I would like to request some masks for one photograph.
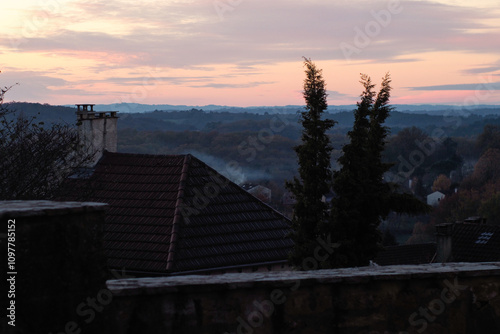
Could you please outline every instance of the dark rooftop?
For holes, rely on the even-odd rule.
[[[453,231],[452,260],[455,262],[483,262],[500,261],[500,226],[474,223],[456,223],[453,227]]]
[[[81,183],[91,184],[92,190],[89,201],[109,203],[105,223],[104,246],[110,267],[131,271],[164,274],[221,268],[235,268],[285,262],[293,244],[287,236],[290,226],[288,219],[241,188],[192,155],[143,155],[105,152],[89,181]]]
[[[436,253],[436,243],[424,243],[422,244],[403,245],[393,246],[388,246],[378,254],[374,261],[376,264],[384,266],[389,265],[401,265],[406,264],[410,265],[425,264],[430,264]]]

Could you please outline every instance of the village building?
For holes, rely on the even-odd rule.
[[[117,116],[108,112],[95,112],[86,105],[79,105],[77,111],[81,136],[98,156],[95,166],[91,166],[85,177],[71,180],[71,193],[66,199],[100,202],[109,204],[104,224],[104,249],[109,267],[144,276],[183,274],[190,273],[214,273],[279,270],[287,268],[287,259],[294,242],[289,238],[290,220],[228,179],[206,164],[192,155],[153,155],[118,153],[109,150],[117,147],[105,146],[116,133],[116,122],[109,122]]]
[[[427,196],[427,204],[433,206],[435,206],[439,204],[439,202],[446,196],[442,192],[436,191],[428,195]]]

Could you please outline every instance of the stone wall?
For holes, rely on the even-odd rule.
[[[104,280],[111,275],[106,269],[102,249],[102,226],[104,219],[104,205],[94,203],[16,202],[0,202],[0,218],[2,222],[0,235],[3,257],[7,252],[7,224],[15,220],[15,273],[1,279],[2,307],[5,313],[11,297],[5,298],[6,292],[13,288],[15,292],[15,327],[7,324],[10,319],[4,316],[0,326],[0,333],[106,334],[229,333],[363,333],[367,334],[418,333],[500,333],[500,263],[455,263],[412,266],[369,267],[303,272],[291,271],[244,273],[207,276],[182,276]],[[112,277],[123,277],[123,273],[114,273]],[[6,280],[15,277],[15,285]]]
[[[369,334],[384,333],[500,333],[500,263],[455,263],[412,266],[371,267],[305,272],[282,272],[239,274],[228,274],[216,276],[194,276],[113,280],[107,282],[108,288],[115,294],[109,311],[113,313],[115,334],[148,333],[363,333]]]
[[[95,298],[98,292],[105,288],[106,277],[105,262],[102,250],[102,231],[104,219],[104,204],[67,202],[63,203],[44,201],[0,201],[0,219],[2,228],[1,233],[6,236],[8,224],[15,226],[14,240],[6,237],[1,240],[2,258],[7,258],[7,242],[12,241],[11,248],[15,249],[15,260],[11,268],[2,265],[3,273],[8,272],[7,277],[11,280],[2,279],[1,287],[2,299],[2,321],[0,325],[0,333],[32,334],[37,333],[69,333],[73,334],[84,333],[99,333],[104,326],[104,317],[90,323],[86,323],[90,310],[87,298]],[[14,313],[6,310],[11,301],[15,302]],[[13,290],[15,294],[7,299],[7,291]],[[6,318],[4,314],[12,313],[13,317]]]

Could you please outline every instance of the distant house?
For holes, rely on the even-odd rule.
[[[437,236],[437,251],[436,262],[487,262],[500,261],[500,226],[486,224],[484,220],[480,219],[469,219],[463,222],[442,224],[436,226]]]
[[[255,185],[251,183],[246,183],[241,186],[241,187],[252,195],[266,203],[270,203],[271,201],[271,197],[272,193],[271,189],[261,185]]]
[[[438,204],[445,196],[446,195],[438,191],[436,191],[428,195],[427,196],[427,204],[433,206],[439,205]]]
[[[211,273],[278,270],[286,267],[288,255],[294,244],[287,236],[290,229],[290,220],[247,192],[192,155],[152,155],[117,153],[94,147],[100,158],[95,166],[91,167],[84,177],[70,179],[71,191],[66,199],[78,199],[109,204],[104,224],[104,247],[109,267],[122,270],[137,275],[166,275],[190,273]],[[84,138],[95,146],[105,141],[101,138],[95,138],[95,134],[108,140],[109,134],[116,134],[116,129],[106,129],[101,126],[110,123],[105,113],[95,114],[86,107],[79,108],[80,130],[85,132]]]
[[[485,219],[478,217],[471,217],[461,222],[441,224],[436,226],[437,243],[430,243],[407,245],[391,246],[386,248],[378,254],[374,261],[377,265],[391,265],[414,264],[455,262],[500,262],[500,226],[487,224]]]

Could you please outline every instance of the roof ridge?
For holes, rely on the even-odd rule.
[[[180,178],[177,196],[175,207],[173,223],[172,224],[172,230],[169,248],[168,253],[166,269],[168,271],[173,269],[177,242],[182,216],[180,208],[181,208],[184,196],[184,192],[189,170],[192,155],[186,153],[184,160]]]
[[[250,198],[255,199],[263,205],[269,210],[281,217],[282,217],[287,221],[291,222],[291,220],[282,213],[260,199],[254,196],[237,184],[221,173],[217,171],[217,170],[198,158],[188,153],[187,155],[191,156],[194,159],[210,170],[215,173],[226,181],[228,181],[228,184],[233,184],[237,186],[238,188],[242,190],[242,193],[245,193],[247,197],[252,197]]]
[[[139,157],[159,158],[174,157],[184,157],[184,158],[189,155],[192,156],[191,154],[162,154],[142,153],[137,153],[117,152],[112,152],[105,150],[102,156],[106,155],[111,156],[118,156]]]

